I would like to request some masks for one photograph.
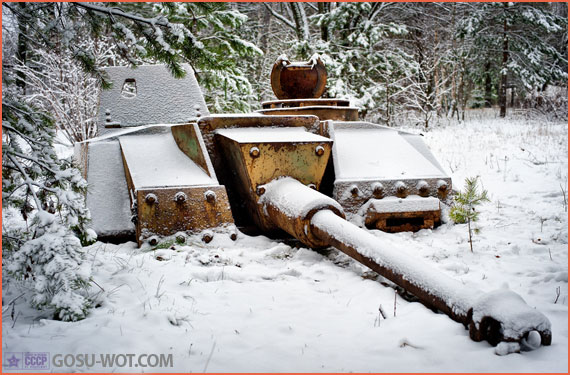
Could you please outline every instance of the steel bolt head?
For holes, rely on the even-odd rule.
[[[154,204],[157,200],[156,194],[150,193],[146,195],[145,198],[146,203],[150,204]]]
[[[373,193],[373,194],[376,199],[380,199],[383,197],[384,193],[384,188],[382,183],[376,183],[372,185]]]
[[[319,145],[315,148],[315,152],[317,156],[321,156],[323,155],[325,151],[324,147]]]
[[[256,190],[257,195],[260,196],[264,194],[266,190],[263,186],[258,186]]]
[[[418,184],[418,189],[419,195],[424,196],[428,195],[429,191],[429,186],[427,182],[423,180],[421,180]]]
[[[354,187],[351,187],[350,191],[353,196],[357,196],[359,192],[359,190],[357,186],[352,186]]]
[[[209,190],[204,193],[204,197],[205,196],[207,202],[212,204],[215,203],[216,199],[216,195],[214,191]]]
[[[213,238],[213,234],[211,232],[207,232],[203,234],[202,239],[203,242],[207,243],[211,242]]]
[[[175,195],[174,200],[178,203],[182,203],[186,201],[187,199],[187,195],[183,192],[177,192]]]
[[[256,158],[259,157],[260,153],[260,151],[258,147],[252,147],[249,152],[249,153],[252,158]]]
[[[395,186],[396,187],[396,191],[399,196],[402,196],[406,194],[407,192],[407,186],[404,182],[400,181],[398,181]]]

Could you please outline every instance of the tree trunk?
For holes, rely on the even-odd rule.
[[[263,57],[258,60],[258,63],[256,68],[257,72],[258,82],[262,82],[264,77],[263,78],[264,68],[266,63],[265,59],[268,54],[268,37],[271,27],[271,12],[266,8],[264,7],[262,8],[263,14],[261,17],[261,30],[258,36],[257,44],[264,54]]]
[[[18,5],[20,12],[17,16],[18,32],[17,46],[16,57],[20,62],[21,64],[26,65],[27,61],[28,43],[26,38],[28,26],[28,22],[23,14],[27,13],[26,12],[27,3],[18,3]],[[17,86],[21,89],[24,95],[26,90],[26,85],[25,81],[26,77],[24,72],[20,71],[17,74],[16,82]]]
[[[484,107],[489,108],[491,108],[493,100],[492,99],[492,84],[491,71],[490,73],[491,67],[491,63],[488,59],[485,65],[485,92],[484,101],[485,99]]]
[[[470,223],[470,218],[468,218],[468,225],[469,239],[470,249],[473,254],[472,238],[472,235]]]
[[[319,2],[317,3],[318,7],[318,13],[324,15],[330,12],[330,3],[326,2]],[[321,24],[320,28],[321,34],[321,38],[324,42],[329,40],[329,33],[328,26],[325,24]]]
[[[503,25],[503,58],[501,68],[501,83],[499,93],[500,117],[504,118],[506,116],[507,98],[507,66],[509,55],[508,36],[507,31],[508,31],[506,10],[508,6],[508,3],[503,3],[505,11]]]
[[[296,34],[299,41],[309,41],[309,33],[308,20],[306,16],[303,3],[295,2],[289,3],[289,4],[293,17],[296,27]]]

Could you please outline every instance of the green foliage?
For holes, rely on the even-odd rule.
[[[52,308],[55,312],[55,318],[65,321],[75,321],[85,318],[92,304],[87,292],[91,271],[89,264],[84,259],[84,254],[79,239],[59,223],[57,216],[41,210],[34,216],[32,223],[35,233],[34,238],[26,242],[16,251],[11,252],[6,267],[8,273],[30,285],[32,296],[32,306],[39,309]]]
[[[454,203],[450,210],[449,217],[456,223],[466,223],[469,221],[474,222],[478,220],[479,213],[476,211],[475,207],[485,202],[489,202],[488,194],[486,190],[479,192],[478,185],[478,177],[466,178],[465,183],[465,190],[457,193],[454,199]]]
[[[126,4],[121,2],[120,6],[128,12],[136,14],[142,12],[150,19],[161,19],[166,26],[161,28],[145,26],[141,29],[143,38],[139,37],[140,26],[134,21],[117,23],[113,26],[121,40],[130,40],[129,48],[144,61],[166,62],[175,78],[180,76],[184,73],[179,64],[182,60],[191,64],[196,72],[196,76],[204,91],[204,95],[209,108],[213,112],[224,112],[249,111],[253,93],[242,62],[264,54],[254,44],[240,37],[240,32],[248,17],[236,10],[232,10],[227,3],[162,3],[148,4],[134,3]]]
[[[90,50],[78,47],[86,40],[98,40],[102,38],[110,38],[121,61],[134,66],[146,63],[165,63],[174,77],[183,77],[185,72],[181,64],[186,62],[193,66],[199,82],[204,88],[207,103],[212,111],[248,111],[251,95],[251,86],[245,72],[248,65],[244,60],[250,60],[263,54],[254,44],[240,37],[241,29],[247,20],[247,16],[232,8],[226,3],[170,3],[3,3],[3,7],[19,20],[18,30],[26,42],[27,54],[32,54],[35,47],[50,50],[66,51],[81,66],[100,81],[103,87],[109,87],[110,83],[96,58]]]
[[[320,55],[328,70],[328,94],[332,97],[350,97],[356,99],[356,104],[366,110],[381,110],[388,113],[395,104],[395,100],[403,85],[402,79],[412,76],[417,73],[418,67],[412,56],[395,41],[406,36],[408,32],[406,26],[392,21],[379,19],[378,4],[368,3],[352,3],[339,3],[332,11],[310,17],[314,24],[320,27],[326,27],[329,31],[329,41],[318,40],[311,46],[312,51]]]
[[[461,21],[457,31],[457,36],[468,43],[468,73],[478,89],[483,86],[486,74],[491,74],[492,85],[495,90],[499,87],[499,78],[504,68],[508,71],[510,84],[516,84],[521,92],[527,92],[535,88],[541,88],[545,85],[567,80],[567,57],[557,44],[561,39],[567,43],[567,18],[555,14],[552,10],[552,5],[547,3],[478,3],[466,5],[471,9]],[[509,53],[506,66],[502,66],[503,52]],[[506,38],[508,49],[504,51],[504,40]]]
[[[2,103],[2,130],[3,134],[2,155],[2,199],[3,209],[17,209],[27,224],[27,230],[3,225],[2,258],[8,272],[28,285],[32,294],[32,305],[38,308],[53,308],[58,318],[64,320],[77,320],[85,317],[91,304],[86,295],[86,289],[89,283],[90,269],[85,263],[80,237],[86,242],[94,240],[94,232],[87,228],[89,213],[84,204],[84,195],[87,185],[80,172],[71,165],[71,161],[58,159],[53,146],[55,131],[51,117],[13,99],[8,95],[4,95]]]
[[[164,239],[160,241],[157,245],[152,248],[152,250],[167,249],[171,248],[174,244],[178,243],[179,242],[175,239],[169,238],[168,239]]]

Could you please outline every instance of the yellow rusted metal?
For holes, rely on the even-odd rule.
[[[303,128],[308,131],[315,134],[319,134],[320,122],[316,116],[268,116],[245,114],[234,114],[230,115],[219,115],[204,117],[197,122],[210,158],[214,167],[219,183],[225,186],[232,206],[232,210],[236,224],[246,230],[253,227],[256,222],[255,217],[250,213],[256,211],[241,199],[243,185],[236,182],[236,172],[235,168],[228,168],[228,163],[224,155],[227,153],[214,138],[216,132],[222,129],[245,128],[279,128]]]
[[[176,186],[159,186],[137,186],[132,177],[132,169],[144,167],[140,165],[136,166],[129,165],[122,149],[122,157],[129,194],[131,201],[131,212],[135,227],[137,244],[141,246],[147,240],[156,241],[156,236],[169,236],[179,232],[194,234],[207,229],[221,228],[221,230],[228,229],[230,237],[235,238],[235,232],[232,228],[234,223],[227,193],[225,187],[217,184],[199,185],[192,185],[192,181],[184,181],[184,185]],[[208,161],[208,156],[197,124],[173,125],[170,130],[178,148],[188,157],[188,163],[194,163],[212,178],[212,182],[216,184],[216,176],[212,166]],[[203,240],[209,242],[212,234],[204,234]]]
[[[260,210],[268,221],[275,226],[285,231],[306,245],[312,248],[318,248],[330,246],[330,243],[314,235],[311,229],[311,220],[316,213],[322,210],[327,210],[344,219],[345,215],[340,205],[335,201],[310,188],[296,180],[289,178],[273,181],[268,185],[263,186],[268,188],[263,196],[258,201]],[[273,186],[276,183],[285,185],[285,191],[280,190],[276,192]],[[290,198],[283,199],[283,195],[288,195]]]
[[[291,176],[305,185],[318,189],[331,153],[332,142],[324,138],[317,142],[288,142],[269,142],[261,143],[241,142],[220,134],[216,134],[216,141],[224,155],[224,161],[232,172],[233,178],[231,189],[245,206],[250,216],[258,226],[265,230],[276,229],[274,225],[260,212],[260,208],[256,202],[263,193],[261,186],[279,177],[286,176]]]
[[[228,226],[233,224],[233,218],[224,186],[204,186],[202,187],[186,187],[182,188],[176,187],[149,189],[140,190],[136,191],[137,222],[137,240],[140,245],[147,239],[154,235],[168,236],[178,232],[197,233],[205,229]]]
[[[365,218],[365,226],[370,229],[378,229],[386,232],[393,233],[405,231],[418,231],[422,229],[428,229],[433,228],[441,223],[441,215],[440,210],[436,210],[432,211],[413,211],[397,213],[380,213],[372,211],[367,211]]]

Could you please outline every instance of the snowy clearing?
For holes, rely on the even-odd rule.
[[[466,329],[443,314],[436,314],[419,303],[405,301],[379,277],[335,249],[320,252],[291,246],[262,237],[240,235],[236,243],[221,235],[205,246],[197,236],[190,245],[152,251],[140,251],[133,242],[120,245],[97,243],[87,249],[95,281],[104,291],[93,285],[92,291],[101,303],[85,320],[71,324],[52,320],[50,312],[39,312],[29,308],[24,296],[8,304],[22,293],[18,284],[3,280],[3,352],[49,352],[52,357],[57,354],[100,353],[173,354],[173,367],[143,369],[150,372],[568,372],[568,220],[563,192],[567,194],[568,166],[568,123],[543,123],[518,120],[481,119],[473,115],[465,124],[437,128],[425,134],[425,140],[443,167],[452,175],[454,189],[462,189],[464,178],[478,175],[492,202],[482,206],[478,227],[482,231],[474,237],[474,252],[470,254],[466,226],[446,223],[436,229],[390,235],[410,256],[417,257],[453,278],[486,291],[503,288],[514,291],[547,316],[552,324],[553,345],[528,352],[499,356],[487,342],[472,342]],[[141,368],[119,367],[107,368],[97,365],[91,368],[73,367],[50,368],[56,372],[140,372]],[[3,220],[13,220],[3,211]]]

